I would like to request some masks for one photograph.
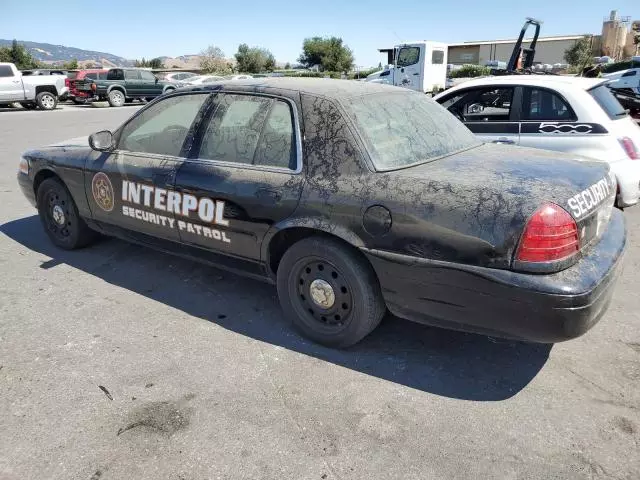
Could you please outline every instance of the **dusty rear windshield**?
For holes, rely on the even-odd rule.
[[[343,103],[349,115],[355,123],[365,142],[377,170],[397,169],[432,160],[482,144],[471,131],[445,109],[422,93],[398,91],[394,92],[373,94],[347,99]]]

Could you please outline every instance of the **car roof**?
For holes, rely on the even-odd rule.
[[[466,81],[446,91],[445,94],[455,90],[476,86],[491,85],[511,85],[516,84],[520,85],[547,86],[570,86],[588,90],[604,82],[606,79],[598,78],[591,78],[571,76],[553,75],[538,75],[533,74],[529,75],[504,75],[483,77]]]
[[[320,96],[343,99],[376,93],[410,92],[409,90],[382,84],[335,79],[287,77],[268,77],[266,78],[252,78],[244,80],[223,80],[203,86],[183,87],[180,91],[209,89],[213,90],[258,91],[266,89],[275,89],[292,91]]]

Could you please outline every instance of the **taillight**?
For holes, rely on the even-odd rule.
[[[96,84],[94,83],[92,83],[91,86],[91,90],[95,92],[97,88]]]
[[[523,262],[551,262],[566,259],[576,254],[580,248],[577,224],[567,211],[553,203],[547,203],[537,210],[527,222],[516,253],[516,260]]]
[[[70,82],[68,78],[65,78],[65,87],[69,88],[68,87],[70,86]]]
[[[640,155],[636,148],[636,147],[632,139],[628,137],[624,137],[619,140],[621,145],[627,154],[630,159],[635,160],[640,159]]]

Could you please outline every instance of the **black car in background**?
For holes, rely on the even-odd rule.
[[[542,342],[556,342],[579,336],[591,327],[607,309],[622,262],[626,238],[624,214],[612,208],[617,186],[607,164],[578,161],[559,153],[481,143],[457,119],[423,94],[388,86],[336,80],[279,78],[229,82],[178,90],[149,103],[115,131],[100,131],[87,139],[31,150],[22,156],[18,180],[26,197],[37,207],[47,236],[60,248],[73,249],[90,244],[98,234],[110,235],[275,283],[284,312],[303,333],[317,342],[341,348],[358,342],[378,325],[387,310],[398,316],[432,325]]]

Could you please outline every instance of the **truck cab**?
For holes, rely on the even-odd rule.
[[[427,93],[437,92],[445,89],[447,70],[447,44],[431,41],[416,41],[395,46],[392,50],[379,50],[389,54],[393,53],[393,64],[386,67],[381,72],[377,72],[367,77],[366,81],[377,83],[385,83]]]

